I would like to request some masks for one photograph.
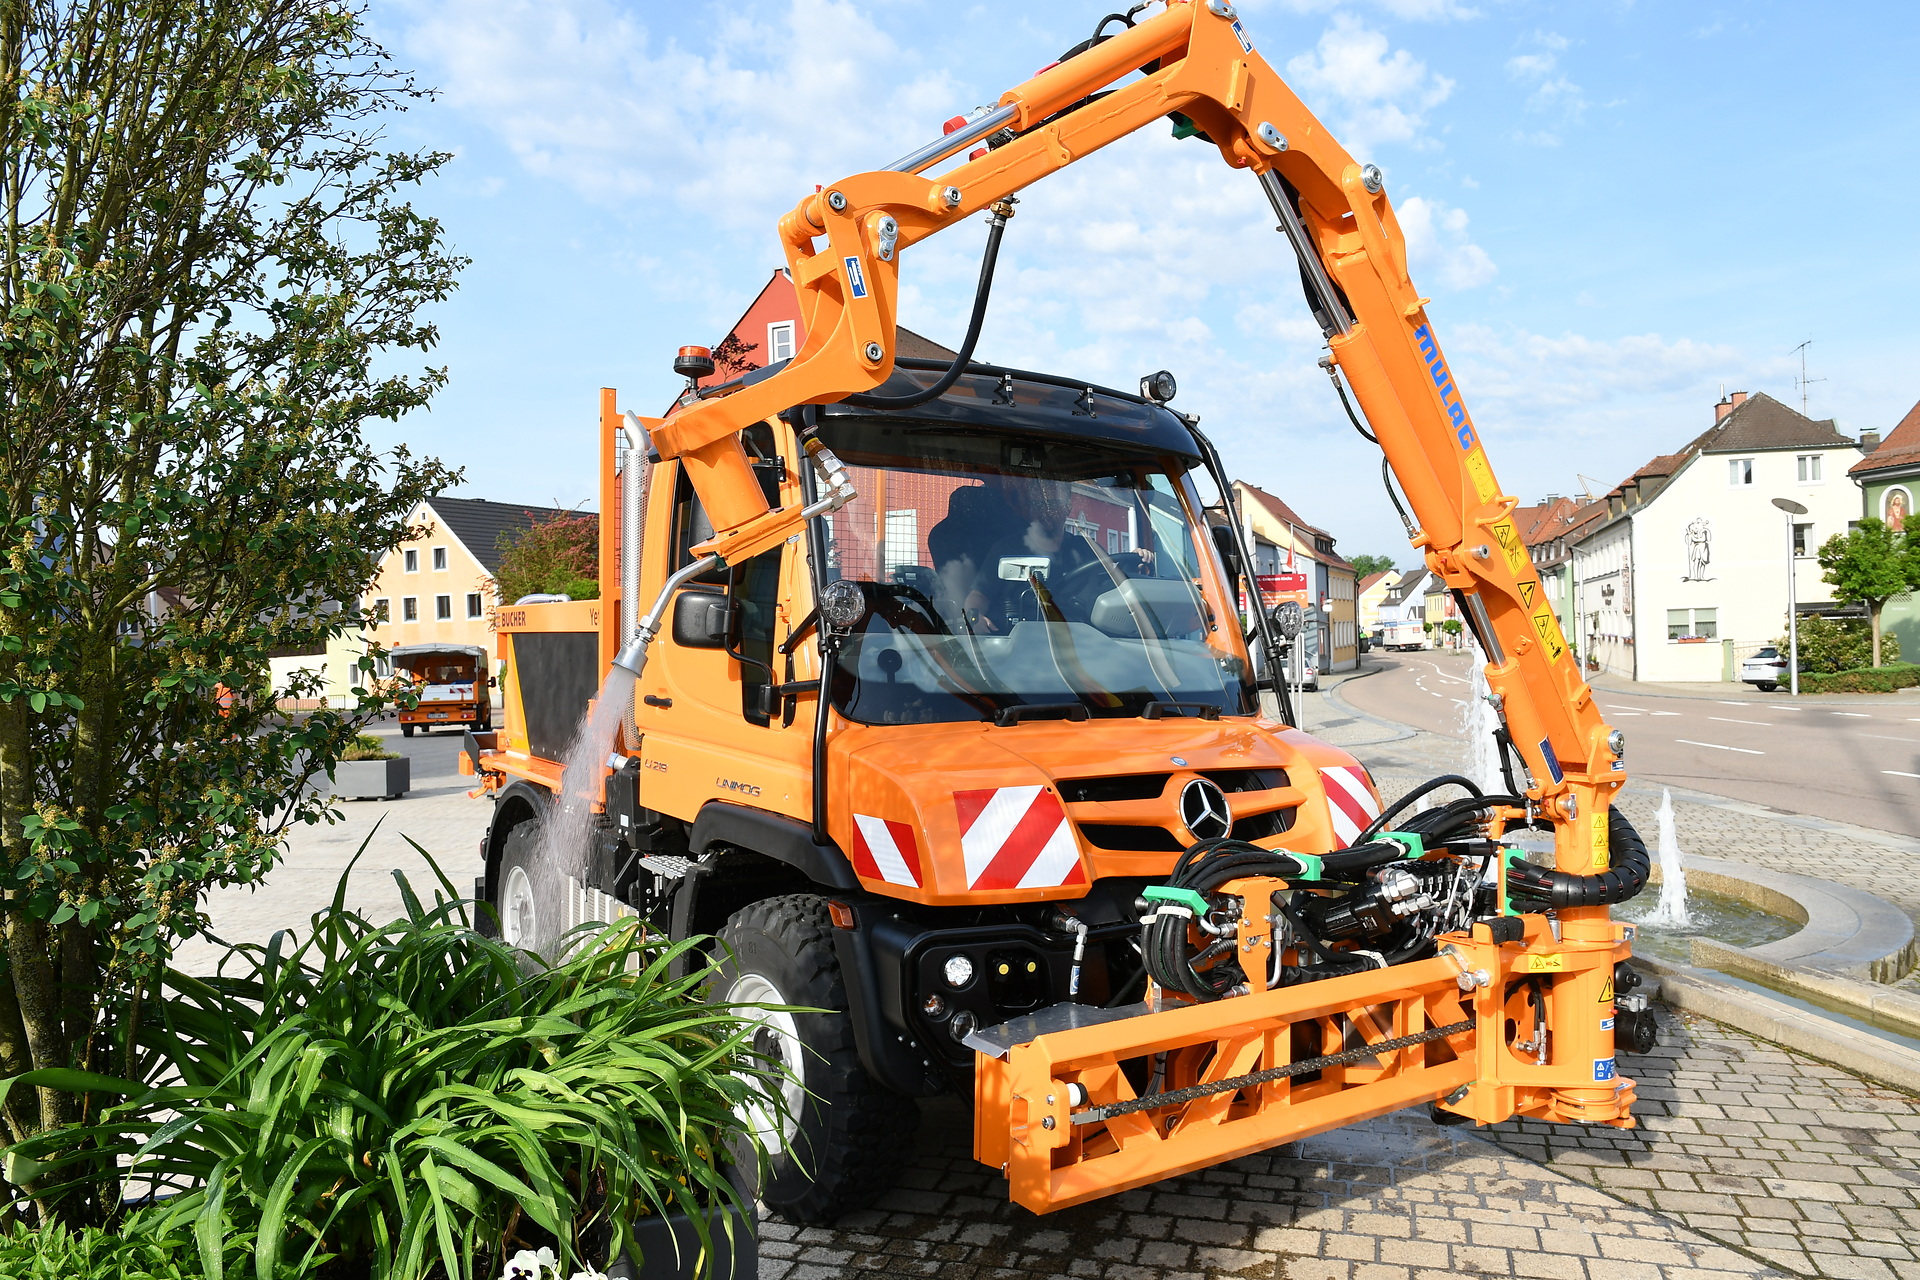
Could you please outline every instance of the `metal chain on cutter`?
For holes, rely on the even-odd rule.
[[[1073,1114],[1070,1121],[1076,1125],[1103,1121],[1110,1118],[1165,1106],[1179,1105],[1217,1094],[1231,1092],[1332,1066],[1353,1064],[1368,1058],[1463,1033],[1474,1028],[1474,1019],[1467,1019],[1456,1023],[1244,1075],[1119,1102]]]

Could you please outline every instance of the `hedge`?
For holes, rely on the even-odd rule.
[[[1920,686],[1920,664],[1900,663],[1874,668],[1864,668],[1831,673],[1801,672],[1799,683],[1802,693],[1866,692],[1892,692],[1899,689]]]

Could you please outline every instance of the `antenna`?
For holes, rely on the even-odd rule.
[[[1808,378],[1806,364],[1807,350],[1813,340],[1809,338],[1792,350],[1800,355],[1801,372],[1795,383],[1800,389],[1802,400],[1802,415],[1808,416],[1808,398],[1807,389],[1810,383],[1827,381],[1827,378]]]

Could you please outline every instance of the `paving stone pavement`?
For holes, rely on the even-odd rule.
[[[402,899],[392,872],[400,869],[425,901],[438,882],[416,843],[464,895],[483,869],[477,846],[492,813],[487,800],[466,798],[473,781],[457,775],[458,735],[444,734],[402,739],[395,723],[386,723],[369,730],[411,758],[412,789],[398,801],[341,801],[337,823],[297,827],[289,832],[286,856],[260,885],[215,889],[206,900],[212,936],[194,939],[180,947],[173,963],[187,973],[212,973],[223,951],[214,940],[263,943],[278,929],[305,934],[310,916],[327,905],[351,863],[347,903],[377,922],[403,915]]]
[[[1041,1217],[1007,1203],[1003,1178],[971,1160],[969,1112],[955,1100],[925,1103],[915,1157],[898,1190],[830,1228],[798,1227],[772,1219],[762,1223],[760,1280],[819,1280],[866,1273],[940,1276],[944,1280],[1036,1280],[1080,1276],[1106,1280],[1195,1280],[1242,1276],[1258,1280],[1428,1280],[1459,1275],[1539,1277],[1549,1280],[1717,1280],[1780,1274],[1654,1211],[1626,1204],[1569,1173],[1503,1150],[1458,1129],[1433,1126],[1422,1113],[1399,1113],[1163,1183]]]

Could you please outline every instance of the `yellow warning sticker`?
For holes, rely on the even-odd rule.
[[[1609,832],[1609,819],[1606,811],[1602,810],[1591,814],[1590,819],[1592,830],[1592,859],[1594,872],[1606,871],[1610,865]]]
[[[1523,955],[1518,957],[1514,971],[1521,973],[1533,973],[1560,972],[1566,970],[1566,957],[1560,953],[1551,955]]]
[[[1550,662],[1558,660],[1565,651],[1566,647],[1558,624],[1550,605],[1542,603],[1530,616],[1535,630]]]
[[[1615,996],[1613,981],[1610,972],[1603,980],[1603,984],[1598,1002],[1602,1004],[1610,1004],[1614,1002]]]
[[[1532,609],[1539,584],[1534,582],[1522,581],[1519,585],[1523,608]]]
[[[1532,562],[1526,548],[1511,519],[1506,519],[1491,525],[1491,531],[1504,552],[1510,571],[1518,576],[1528,571]]]
[[[1489,503],[1497,501],[1499,494],[1498,487],[1483,449],[1476,445],[1466,456],[1465,465],[1477,495],[1482,502]]]

